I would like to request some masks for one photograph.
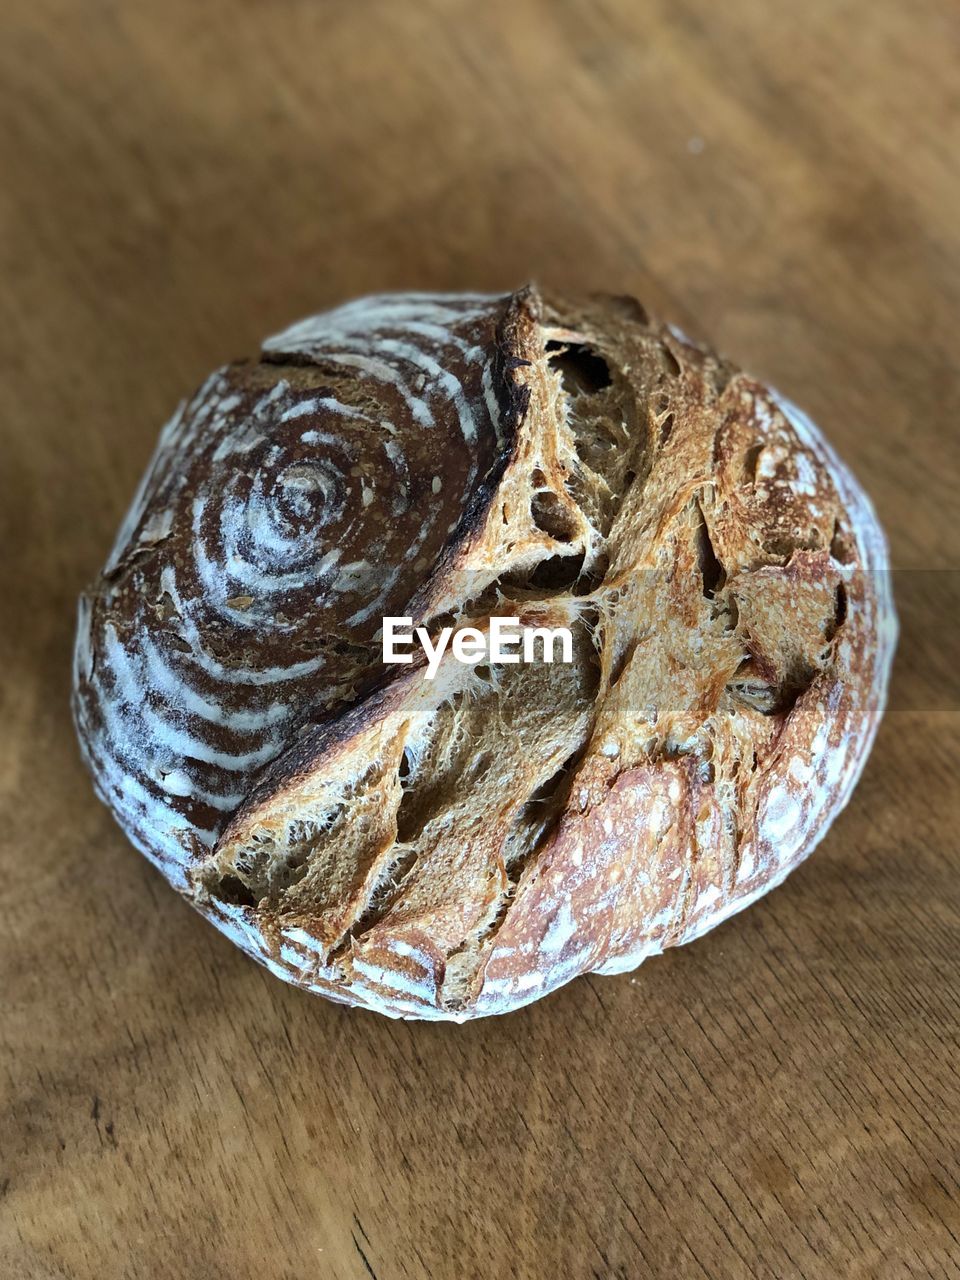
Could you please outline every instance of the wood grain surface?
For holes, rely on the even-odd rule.
[[[957,643],[960,248],[960,11],[955,0],[485,0],[153,0],[5,0],[0,10],[0,919],[0,1275],[5,1279],[348,1280],[476,1277],[863,1278],[960,1277],[960,698]],[[399,1024],[316,1000],[274,981],[190,911],[130,847],[93,796],[75,747],[67,703],[75,595],[100,564],[166,415],[205,374],[295,317],[362,292],[398,287],[507,289],[533,276],[550,285],[626,290],[779,386],[819,420],[871,492],[892,539],[903,630],[891,708],[859,790],[817,855],[772,896],[695,944],[620,978],[584,978],[525,1012],[461,1028]]]

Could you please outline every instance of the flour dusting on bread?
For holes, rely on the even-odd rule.
[[[460,1020],[515,1009],[585,972],[616,973],[703,933],[774,886],[811,850],[850,795],[881,716],[896,630],[883,537],[866,497],[806,417],[776,393],[652,318],[631,298],[557,298],[530,287],[510,296],[396,294],[361,300],[304,321],[265,343],[262,358],[216,372],[170,422],[101,577],[81,603],[75,661],[74,714],[96,786],[136,845],[224,932],[281,977],[337,1000],[404,1017]],[[383,667],[379,639],[383,617],[402,615],[431,632],[455,623],[487,632],[495,616],[571,630],[573,662],[469,667],[446,652],[432,681],[421,666]]]

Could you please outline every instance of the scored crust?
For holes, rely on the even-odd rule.
[[[461,1019],[515,1009],[584,972],[620,973],[666,947],[691,940],[778,883],[814,846],[851,793],[881,716],[895,635],[885,543],[867,499],[809,421],[781,396],[657,322],[630,298],[553,299],[530,287],[510,296],[382,295],[307,320],[266,343],[262,359],[218,371],[170,423],[98,585],[81,603],[73,693],[78,730],[99,791],[133,840],[219,928],[283,978],[335,999],[403,1017]],[[420,665],[383,668],[378,631],[385,615],[406,615],[424,626],[487,625],[497,614],[572,630],[573,663],[468,667],[446,654],[431,682]]]

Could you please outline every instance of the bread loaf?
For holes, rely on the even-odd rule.
[[[650,317],[630,297],[552,298],[531,287],[508,296],[410,294],[367,298],[304,321],[265,343],[260,358],[219,369],[169,422],[99,581],[81,600],[74,673],[74,718],[97,789],[131,839],[205,916],[280,977],[333,999],[402,1017],[458,1020],[515,1009],[583,973],[616,973],[703,933],[777,884],[815,845],[852,792],[882,711],[895,634],[884,540],[866,497],[806,417],[779,395]],[[446,652],[432,681],[421,664],[383,666],[383,617],[406,616],[429,630],[468,623],[483,633],[497,615],[570,628],[572,662],[467,666]]]

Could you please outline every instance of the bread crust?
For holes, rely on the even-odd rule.
[[[73,682],[77,729],[98,790],[133,841],[217,927],[282,978],[331,998],[399,1017],[461,1020],[515,1009],[585,972],[616,973],[703,933],[780,882],[813,848],[851,794],[881,718],[896,632],[884,538],[866,496],[809,420],[784,398],[653,319],[631,298],[552,298],[531,287],[504,297],[387,294],[308,319],[265,343],[263,358],[216,372],[166,429],[99,583],[81,600]],[[571,626],[577,654],[571,666],[475,671],[446,655],[433,682],[421,667],[383,668],[377,630],[385,614],[407,614],[430,629],[452,619],[484,629],[495,614],[520,615],[539,624]]]

